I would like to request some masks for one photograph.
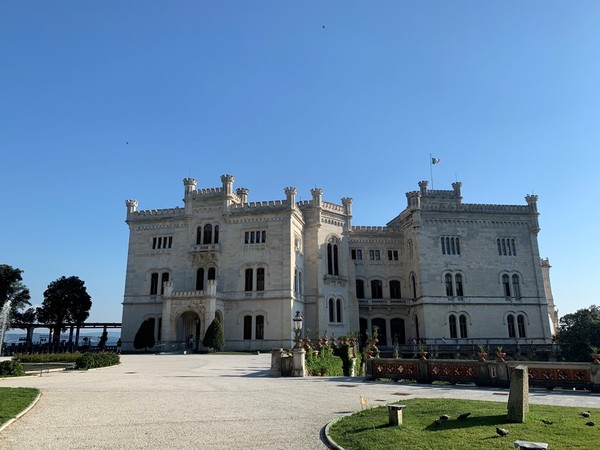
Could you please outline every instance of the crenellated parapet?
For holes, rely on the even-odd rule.
[[[132,212],[128,214],[128,220],[143,219],[158,219],[173,218],[180,217],[184,215],[184,209],[179,207],[174,208],[155,210],[144,210]]]

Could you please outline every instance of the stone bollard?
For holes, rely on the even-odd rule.
[[[283,349],[281,348],[272,350],[271,355],[271,370],[270,372],[272,377],[282,377],[282,361]]]
[[[389,425],[392,426],[401,426],[403,422],[403,414],[402,410],[407,405],[394,404],[390,404],[392,405],[388,405],[388,409]]]
[[[306,373],[305,358],[306,351],[302,348],[298,348],[293,350],[293,362],[292,377],[304,377]]]
[[[529,387],[528,383],[529,379],[527,366],[520,365],[515,367],[511,375],[510,382],[510,389],[507,410],[508,408],[507,421],[515,423],[525,423],[525,417],[529,409]]]

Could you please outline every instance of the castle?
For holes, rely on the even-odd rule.
[[[418,339],[463,343],[550,343],[558,322],[550,287],[548,259],[540,260],[537,237],[539,231],[536,195],[526,195],[526,205],[471,204],[462,202],[461,183],[452,183],[452,190],[429,190],[427,181],[420,181],[418,190],[406,193],[407,207],[384,226],[352,226],[352,198],[342,198],[340,204],[323,201],[323,189],[311,189],[312,200],[298,202],[296,188],[285,187],[285,199],[259,202],[248,202],[249,189],[234,189],[234,176],[222,175],[220,188],[197,189],[196,179],[184,178],[184,207],[138,211],[137,200],[126,200],[127,220],[130,232],[122,324],[123,350],[133,351],[135,336],[143,325],[153,331],[156,349],[185,344],[202,350],[202,338],[215,317],[223,324],[227,350],[267,350],[291,347],[294,336],[293,320],[298,310],[303,317],[304,333],[342,336],[353,332],[364,336],[378,328],[380,348]]]

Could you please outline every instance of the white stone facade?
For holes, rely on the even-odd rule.
[[[405,343],[411,337],[460,343],[551,343],[550,317],[555,320],[547,259],[542,269],[537,242],[538,225],[537,196],[526,196],[526,206],[463,204],[460,183],[453,183],[453,190],[427,190],[427,182],[419,182],[419,191],[407,193],[408,207],[384,227],[352,227],[352,199],[344,198],[341,205],[324,201],[321,189],[313,188],[311,201],[296,201],[296,188],[284,188],[285,199],[265,202],[248,202],[248,189],[233,189],[234,177],[224,174],[220,188],[196,189],[196,179],[184,179],[184,206],[170,209],[138,211],[136,200],[126,200],[130,236],[122,324],[123,351],[134,350],[134,339],[143,321],[151,320],[158,349],[185,343],[199,350],[208,325],[216,316],[223,324],[227,350],[269,350],[293,345],[293,317],[298,310],[304,316],[304,331],[339,336],[354,332],[364,336],[377,325],[381,347]]]

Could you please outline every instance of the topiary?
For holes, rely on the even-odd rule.
[[[208,328],[206,332],[205,336],[203,340],[203,346],[211,348],[216,352],[221,351],[225,344],[223,327],[219,320],[216,317],[211,323]]]

